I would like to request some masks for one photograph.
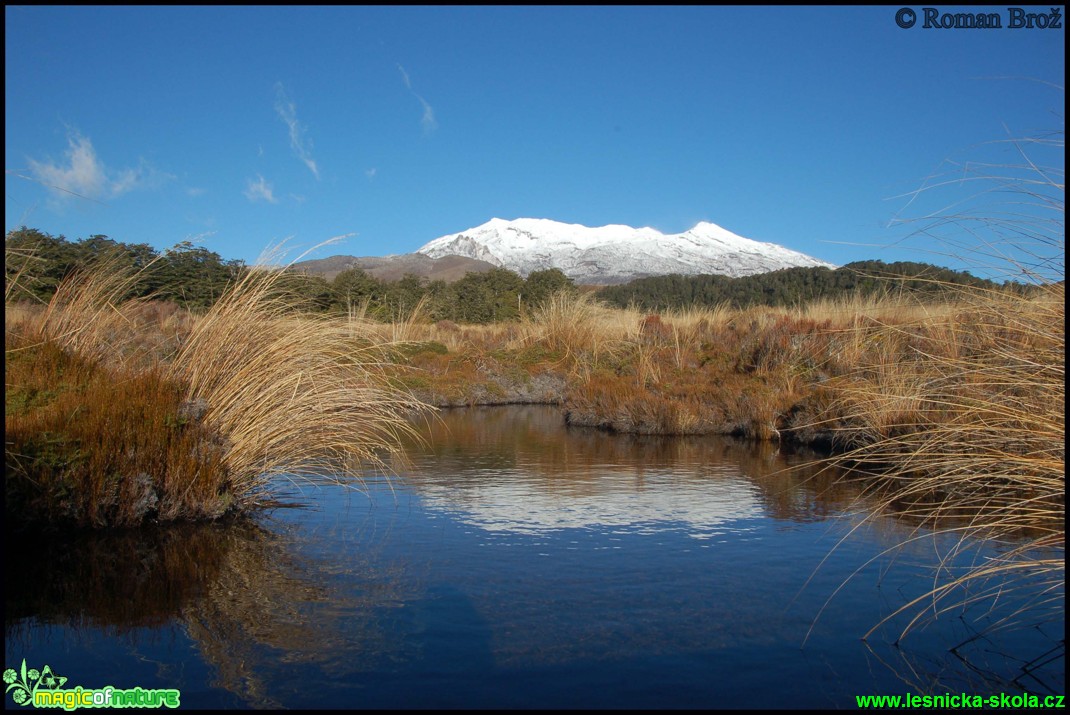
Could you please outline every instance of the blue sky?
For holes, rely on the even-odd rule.
[[[313,255],[409,253],[434,238],[500,218],[536,217],[592,226],[619,223],[677,233],[707,219],[747,238],[772,242],[839,264],[861,259],[918,260],[965,268],[971,259],[893,220],[918,217],[969,195],[974,186],[940,185],[910,202],[909,192],[962,175],[965,161],[1003,163],[1022,160],[1008,139],[1063,129],[1064,29],[899,29],[896,6],[855,8],[289,7],[7,7],[5,11],[5,229],[26,225],[73,239],[97,234],[163,249],[189,239],[228,258],[253,261],[266,246],[284,240],[302,249],[340,235],[348,238]]]

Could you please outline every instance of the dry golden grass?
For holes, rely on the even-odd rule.
[[[585,355],[595,359],[606,341],[605,309],[596,302],[591,294],[579,294],[562,291],[550,296],[545,302],[525,316],[519,326],[519,334],[513,345],[519,347],[539,345],[554,353],[562,354],[565,360],[575,362]]]
[[[44,309],[43,305],[26,302],[19,302],[5,304],[5,325],[10,329],[20,329],[32,321],[38,319]]]
[[[124,300],[139,278],[139,273],[123,268],[118,255],[105,255],[93,266],[75,271],[61,282],[43,312],[33,323],[34,336],[37,340],[54,342],[67,350],[83,356],[116,364],[137,350],[139,339],[138,322],[133,314],[147,301],[142,299]]]
[[[947,552],[932,590],[892,611],[869,634],[893,619],[908,616],[899,636],[949,611],[976,605],[1013,604],[989,628],[1020,624],[1028,625],[1063,616],[1065,519],[1065,441],[1064,290],[1061,284],[1040,287],[1030,298],[1001,291],[965,292],[942,324],[886,326],[874,334],[886,345],[897,344],[900,360],[861,365],[831,389],[838,398],[829,405],[846,449],[832,461],[867,479],[881,506],[873,513],[892,512],[918,522],[917,540],[956,535],[958,545]],[[999,556],[963,567],[961,557],[983,543],[1004,543]]]
[[[855,327],[853,366],[828,386],[827,418],[837,425],[847,450],[833,460],[866,477],[885,510],[908,516],[920,525],[914,539],[952,538],[954,546],[948,550],[928,592],[898,607],[867,634],[895,619],[906,618],[899,637],[953,610],[962,613],[978,608],[989,622],[978,628],[978,636],[1006,627],[1065,621],[1065,257],[1063,141],[1062,132],[1012,143],[1023,160],[1022,164],[981,164],[981,173],[947,183],[980,182],[973,199],[1010,196],[1011,211],[989,205],[976,212],[957,206],[955,212],[923,216],[921,233],[953,248],[968,246],[957,255],[973,256],[975,264],[1030,283],[1017,290],[955,287],[955,299],[925,311]],[[1055,163],[1046,164],[1031,158],[1025,148],[1055,151]],[[987,544],[999,544],[996,556],[977,560],[977,550]]]
[[[862,323],[893,324],[917,322],[926,318],[935,319],[947,315],[954,310],[954,292],[941,292],[939,300],[922,300],[910,293],[889,289],[881,292],[848,294],[834,299],[821,299],[797,306],[790,311],[795,317],[819,322],[828,321],[834,325],[842,327],[857,327]]]
[[[384,344],[353,321],[294,313],[290,303],[276,295],[280,271],[254,270],[228,289],[195,326],[167,372],[175,379],[189,386],[188,400],[204,407],[203,420],[227,438],[225,461],[233,475],[238,493],[257,493],[277,474],[321,475],[359,474],[362,464],[382,465],[384,453],[398,450],[401,436],[412,431],[405,415],[425,407],[410,396],[390,387],[385,370],[387,364]]]

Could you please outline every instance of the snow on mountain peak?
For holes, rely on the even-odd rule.
[[[454,254],[478,259],[527,275],[536,270],[558,268],[578,283],[618,283],[646,276],[672,274],[719,274],[738,277],[798,266],[835,266],[779,245],[746,239],[710,222],[701,222],[683,233],[666,235],[650,227],[638,228],[617,224],[595,227],[563,223],[547,219],[521,218],[510,220],[493,218],[482,225],[430,241],[416,252],[435,258]]]

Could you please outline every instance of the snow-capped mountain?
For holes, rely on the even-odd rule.
[[[433,258],[456,255],[477,259],[518,272],[525,277],[534,271],[557,267],[577,283],[598,284],[618,283],[646,276],[673,274],[720,274],[735,277],[751,275],[792,267],[836,266],[781,246],[744,238],[714,224],[703,222],[680,234],[665,235],[652,228],[637,228],[621,225],[609,225],[595,228],[543,219],[522,218],[510,221],[495,218],[480,226],[438,238],[424,245],[417,252]]]

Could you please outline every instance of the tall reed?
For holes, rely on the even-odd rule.
[[[966,180],[986,180],[996,192],[1012,194],[1016,213],[972,214],[961,212],[924,216],[924,234],[955,228],[969,237],[980,262],[989,268],[1002,259],[1004,271],[1028,282],[1000,289],[954,288],[957,298],[938,314],[919,320],[858,328],[866,345],[895,346],[896,359],[864,362],[827,386],[836,399],[828,411],[839,422],[840,443],[853,446],[834,460],[868,479],[888,510],[909,516],[925,526],[915,538],[957,537],[929,591],[894,610],[866,636],[893,619],[901,623],[900,638],[929,620],[979,605],[988,623],[979,631],[1065,619],[1065,326],[1063,196],[1063,169],[1031,161],[1023,150],[1024,163]],[[1001,544],[998,556],[962,565],[966,554],[985,544]]]
[[[401,437],[412,433],[406,414],[426,408],[414,398],[389,386],[385,345],[353,321],[294,312],[292,301],[279,294],[286,274],[274,269],[253,269],[232,285],[197,323],[167,373],[188,386],[188,400],[202,411],[202,420],[226,437],[225,460],[238,492],[256,497],[278,473],[311,476],[357,474],[368,464],[383,466],[386,453],[399,450]]]

